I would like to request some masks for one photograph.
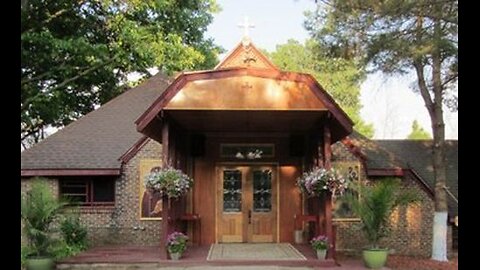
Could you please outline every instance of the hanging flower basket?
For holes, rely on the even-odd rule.
[[[310,197],[318,196],[324,192],[330,192],[332,196],[343,195],[345,191],[348,187],[348,181],[338,172],[333,168],[328,170],[324,168],[316,167],[309,172],[305,172],[302,176],[297,179],[297,185],[303,193],[307,194]]]
[[[193,184],[193,180],[189,176],[185,174],[180,170],[168,166],[158,170],[153,171],[144,178],[146,190],[152,193],[158,193],[162,196],[166,195],[170,198],[177,198],[182,196],[186,194]]]

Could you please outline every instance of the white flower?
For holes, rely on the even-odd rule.
[[[163,195],[174,198],[179,197],[185,194],[190,188],[193,183],[193,179],[192,179],[179,170],[171,167],[167,167],[157,171],[151,173],[144,178],[146,189],[151,189]]]
[[[343,194],[344,190],[348,187],[348,181],[333,168],[329,170],[322,168],[317,167],[309,172],[304,172],[302,176],[297,179],[297,185],[301,188],[302,192],[306,193],[310,196],[314,196],[319,195],[320,190],[327,190],[331,192],[334,197],[337,194]]]

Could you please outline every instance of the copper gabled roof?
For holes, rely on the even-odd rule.
[[[332,133],[336,140],[340,139],[351,133],[353,122],[328,93],[310,74],[282,71],[275,67],[272,62],[257,49],[249,39],[244,38],[213,70],[180,73],[162,95],[135,121],[138,131],[160,142],[158,131],[162,124],[162,120],[158,118],[163,110],[169,110],[173,108],[177,110],[209,110],[214,109],[251,111],[255,109],[261,111],[271,110],[290,111],[300,110],[307,111],[316,111],[323,110],[328,112],[329,121],[332,121],[335,131]],[[174,101],[178,94],[178,101],[173,107],[168,105]],[[239,89],[245,86],[241,82],[246,83],[245,87],[251,90]],[[218,107],[213,103],[226,105]],[[249,85],[249,81],[253,81],[253,85]],[[182,91],[187,88],[190,91]]]
[[[238,67],[196,72],[188,72],[180,74],[170,86],[165,91],[136,121],[138,131],[157,140],[159,139],[156,130],[161,123],[157,116],[182,89],[186,85],[190,82],[204,80],[212,80],[217,79],[232,78],[240,76],[251,76],[261,78],[272,79],[280,81],[293,81],[305,84],[324,105],[327,110],[333,115],[333,118],[344,131],[342,138],[352,131],[353,122],[349,117],[315,79],[314,77],[308,74],[282,71],[271,69],[266,69]]]

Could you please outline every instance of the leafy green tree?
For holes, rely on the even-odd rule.
[[[315,77],[332,97],[336,100],[342,109],[351,117],[355,124],[355,129],[367,137],[372,138],[374,134],[374,129],[372,124],[368,124],[363,121],[360,116],[360,111],[361,107],[360,100],[360,85],[364,78],[364,73],[357,66],[355,61],[338,57],[332,57],[326,54],[322,54],[323,48],[313,40],[307,40],[304,45],[295,40],[289,39],[286,44],[277,45],[276,50],[268,54],[275,65],[284,70],[308,73]]]
[[[212,20],[212,14],[220,9],[214,0],[127,0],[123,1],[103,0],[24,0],[21,6],[21,142],[29,140],[34,143],[43,137],[43,131],[47,126],[61,127],[73,121],[126,90],[126,75],[135,71],[144,76],[150,76],[148,69],[154,67],[169,75],[176,71],[214,67],[220,48],[214,45],[212,40],[204,38],[204,32]]]
[[[411,133],[407,136],[407,139],[414,140],[426,140],[431,139],[431,138],[430,134],[426,131],[418,124],[417,120],[414,120],[412,124],[412,129]]]
[[[388,74],[412,72],[416,74],[416,87],[415,91],[419,92],[425,104],[431,120],[433,139],[433,166],[435,178],[435,213],[433,229],[432,259],[446,262],[447,216],[447,197],[444,187],[446,183],[445,142],[445,127],[443,115],[443,105],[452,110],[457,110],[458,46],[458,0],[395,0],[387,1],[365,0],[324,0],[318,2],[317,10],[307,15],[306,27],[318,42],[328,48],[330,54],[348,59],[359,58],[367,69],[374,71],[379,70]]]

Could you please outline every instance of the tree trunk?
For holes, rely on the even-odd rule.
[[[442,36],[442,28],[440,20],[436,19],[434,22],[434,48],[431,55],[432,65],[432,85],[434,98],[432,101],[429,88],[426,83],[424,71],[425,63],[422,59],[415,59],[414,65],[417,75],[419,89],[431,119],[433,138],[433,143],[432,147],[433,155],[433,166],[435,186],[434,188],[435,196],[435,211],[433,225],[432,259],[439,261],[447,261],[447,218],[448,214],[447,199],[447,195],[444,187],[446,183],[445,140],[445,127],[443,117],[443,87],[441,75],[442,59],[440,48]],[[418,41],[422,40],[422,27],[423,21],[421,13],[418,18],[417,27],[418,28],[417,37]],[[441,18],[442,7],[436,4],[435,11],[436,18]]]
[[[442,90],[440,76],[440,57],[439,55],[433,59],[433,81],[435,98],[434,107],[434,119],[432,119],[433,141],[433,165],[435,184],[435,212],[433,228],[432,257],[433,260],[443,261],[447,261],[447,218],[448,214],[447,199],[447,195],[444,188],[446,185],[446,178],[445,145],[445,130],[443,118],[442,99]]]
[[[448,214],[447,195],[445,190],[446,182],[445,141],[445,127],[443,119],[443,87],[441,75],[441,67],[442,63],[440,47],[442,36],[442,27],[439,19],[434,19],[434,38],[436,47],[432,54],[432,74],[434,98],[434,109],[432,121],[433,141],[433,165],[435,184],[435,212],[433,228],[432,255],[432,260],[443,261],[447,261],[447,218]],[[442,8],[439,4],[435,4],[435,9],[436,17],[441,18]]]

